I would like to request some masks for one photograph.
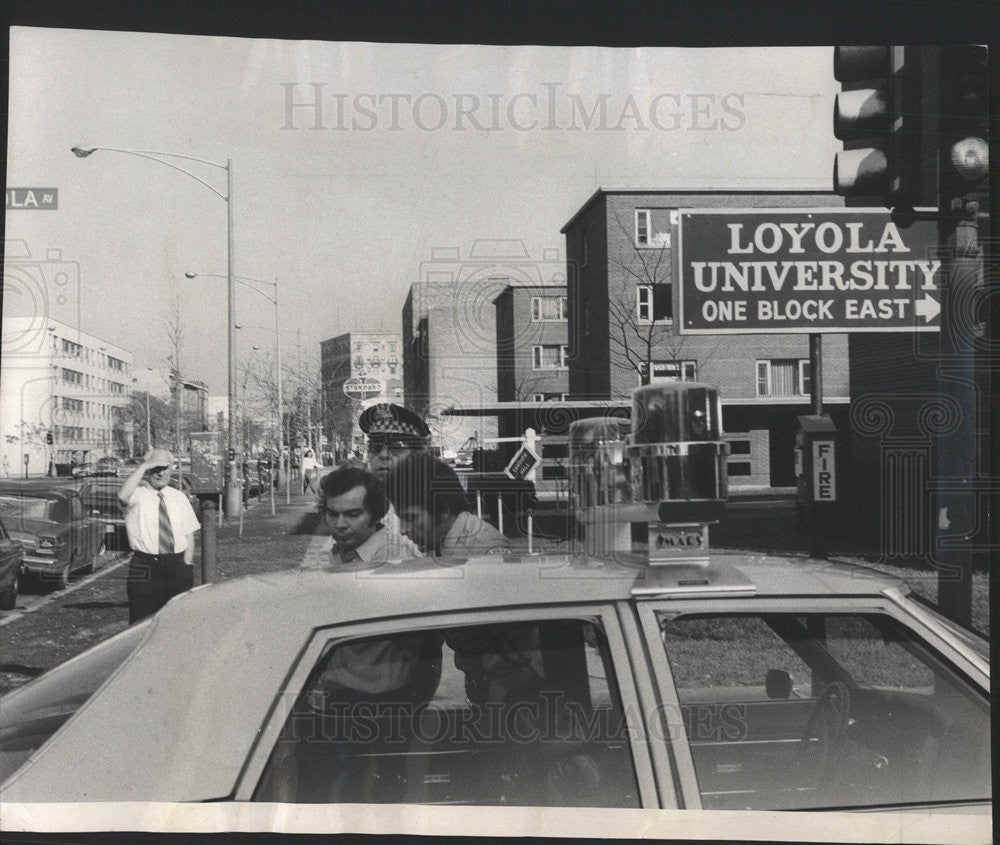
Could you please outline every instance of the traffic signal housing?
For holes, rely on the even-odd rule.
[[[890,207],[926,204],[937,190],[928,177],[936,168],[923,151],[921,141],[921,121],[924,108],[920,61],[921,55],[919,47],[877,45],[873,46],[837,46],[834,51],[834,75],[842,88],[835,101],[833,122],[835,136],[844,143],[844,150],[836,154],[833,173],[834,191],[842,196],[867,198],[870,204],[881,204]]]
[[[955,45],[941,48],[940,71],[940,157],[939,164],[942,205],[955,198],[984,201],[988,198],[989,152],[989,110],[988,59],[986,47],[973,45]]]

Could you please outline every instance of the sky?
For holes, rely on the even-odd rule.
[[[500,241],[549,267],[566,253],[561,228],[597,188],[729,188],[829,190],[834,152],[832,48],[633,48],[376,44],[17,28],[11,33],[7,187],[57,187],[57,211],[8,210],[4,238],[17,242],[20,257],[5,264],[4,315],[22,316],[46,307],[49,316],[132,350],[135,372],[162,365],[170,350],[165,323],[173,318],[184,328],[181,363],[186,378],[207,380],[211,393],[226,392],[226,281],[227,235],[226,170],[190,160],[163,156],[187,174],[132,154],[103,150],[81,160],[69,152],[75,146],[169,153],[231,166],[235,275],[278,284],[283,357],[291,361],[299,335],[303,359],[318,359],[319,341],[347,331],[377,328],[400,331],[402,303],[411,284],[432,274],[441,248],[469,258],[478,242]],[[273,344],[274,305],[244,285],[237,285],[238,360]]]

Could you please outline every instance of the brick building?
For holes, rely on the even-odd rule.
[[[467,282],[416,282],[411,287],[403,306],[404,390],[407,405],[426,420],[431,429],[434,445],[446,450],[458,451],[472,439],[481,447],[485,438],[496,436],[496,424],[493,418],[444,416],[441,412],[447,408],[470,408],[493,404],[497,395],[496,324],[493,300],[509,282],[506,278],[486,278]]]
[[[567,299],[565,285],[508,285],[494,301],[496,312],[496,355],[497,399],[502,402],[513,401],[532,401],[539,402],[563,400],[569,392]]]
[[[830,193],[641,190],[597,190],[561,230],[566,238],[569,322],[569,391],[572,399],[625,399],[651,368],[650,380],[695,380],[716,385],[722,395],[724,428],[731,445],[730,485],[790,487],[794,485],[794,442],[798,415],[810,413],[809,341],[807,335],[679,335],[673,320],[671,240],[680,208],[750,208],[841,207],[844,201]],[[846,335],[823,335],[823,378],[825,407],[839,429],[847,430],[850,394]]]
[[[132,352],[55,320],[31,317],[15,317],[3,319],[3,359],[0,374],[0,417],[3,427],[3,468],[11,475],[25,474],[25,456],[28,475],[40,475],[67,470],[72,459],[80,462],[106,456],[131,454],[132,428],[122,412],[129,402],[132,379]]]
[[[343,391],[344,383],[350,378],[363,377],[378,379],[384,386],[382,393],[370,400],[404,404],[402,337],[397,333],[356,331],[342,334],[321,342],[321,374],[323,389],[325,435],[334,448],[342,451],[363,446],[363,437],[357,425],[362,403],[346,396]]]

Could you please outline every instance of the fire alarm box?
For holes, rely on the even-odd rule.
[[[836,503],[838,492],[837,453],[837,430],[829,415],[804,415],[798,417],[799,429],[796,435],[795,452],[795,466],[797,485],[797,506],[801,509],[810,509],[816,505]]]

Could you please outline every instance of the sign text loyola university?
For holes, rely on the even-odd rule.
[[[675,256],[675,313],[681,334],[872,332],[939,331],[941,259],[937,257],[937,224],[932,220],[896,222],[887,211],[860,209],[714,209],[680,211]]]

